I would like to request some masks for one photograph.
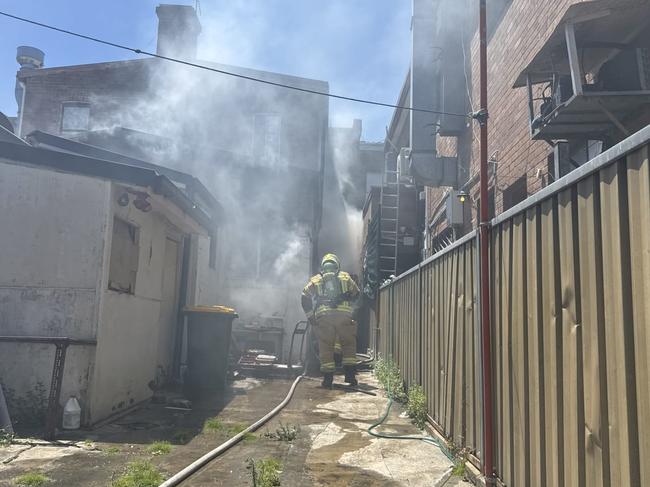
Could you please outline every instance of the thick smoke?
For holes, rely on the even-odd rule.
[[[227,222],[222,231],[222,242],[226,247],[228,302],[236,307],[241,316],[240,323],[263,322],[265,316],[281,316],[289,328],[302,317],[299,301],[300,293],[309,276],[311,262],[319,259],[310,251],[317,240],[320,252],[331,251],[339,253],[347,270],[357,273],[361,233],[361,213],[355,205],[343,204],[342,192],[353,183],[350,172],[355,146],[335,131],[326,147],[320,139],[326,132],[328,99],[281,89],[157,60],[147,60],[148,72],[145,77],[138,73],[124,81],[123,95],[95,93],[91,102],[94,110],[106,115],[91,128],[108,130],[123,127],[155,135],[160,142],[147,145],[148,156],[156,162],[193,174],[207,186],[225,208]],[[277,37],[277,28],[248,2],[233,1],[219,11],[209,12],[204,9],[200,20],[204,30],[199,43],[198,56],[202,63],[212,61],[268,68],[260,57],[263,46]],[[322,70],[322,60],[332,54],[300,55],[303,46],[294,45],[286,55],[286,72],[304,76]],[[320,153],[327,153],[329,165],[325,173],[322,224],[321,234],[314,234],[311,224],[317,217],[313,199],[319,188]],[[338,23],[347,6],[336,2],[319,9],[319,18],[307,16],[307,23],[296,28],[309,29],[309,24],[320,24],[324,17]],[[291,135],[276,145],[256,143],[260,124],[267,124],[267,132],[277,130]],[[376,87],[367,85],[349,90],[373,95]],[[320,42],[309,47],[324,50],[328,43]],[[247,35],[240,35],[243,21]]]

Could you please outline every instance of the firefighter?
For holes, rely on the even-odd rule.
[[[342,363],[345,373],[345,382],[353,386],[357,386],[356,373],[356,323],[352,320],[353,304],[359,294],[359,289],[348,273],[340,270],[340,263],[338,257],[333,254],[326,254],[323,258],[321,264],[321,272],[311,278],[303,291],[301,300],[303,309],[319,341],[319,355],[323,376],[322,386],[331,389],[335,370],[335,343],[340,343],[342,357]]]

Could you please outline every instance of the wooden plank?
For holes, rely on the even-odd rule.
[[[541,486],[546,485],[543,459],[544,451],[544,437],[545,421],[543,403],[544,396],[543,391],[543,323],[541,312],[541,249],[539,243],[541,222],[538,213],[539,206],[529,210],[526,215],[526,285],[528,341],[527,353],[528,371],[529,433],[529,439],[528,443],[530,463],[529,485]]]
[[[617,163],[602,170],[600,183],[603,247],[603,278],[606,285],[606,294],[604,302],[607,366],[607,383],[610,443],[610,485],[623,486],[637,485],[630,459],[633,454],[630,438],[632,433],[630,429],[631,419],[629,415],[629,387],[634,385],[629,383],[630,373],[625,355],[632,351],[626,349],[625,331],[626,327],[624,309],[621,230],[620,197],[620,180]]]
[[[604,288],[602,262],[602,241],[600,213],[600,198],[597,178],[593,176],[580,182],[578,186],[578,210],[580,257],[580,283],[581,291],[583,366],[585,426],[585,461],[586,485],[597,487],[609,486],[609,444],[607,394],[604,308]]]
[[[558,461],[558,452],[560,448],[559,434],[560,430],[558,408],[558,346],[556,334],[557,322],[557,307],[555,289],[555,265],[554,220],[553,200],[547,200],[542,203],[541,224],[541,254],[543,322],[543,345],[545,358],[544,365],[544,405],[546,424],[545,433],[546,437],[544,454],[547,477],[547,485],[561,485]]]
[[[646,146],[627,157],[628,205],[629,209],[630,247],[632,292],[636,378],[639,450],[640,464],[640,485],[650,485],[650,464],[647,460],[650,456],[650,171],[649,148]]]
[[[527,443],[528,437],[527,385],[528,361],[526,352],[527,346],[525,326],[525,313],[526,309],[524,295],[526,280],[524,273],[524,220],[522,215],[517,215],[512,220],[511,238],[512,244],[511,264],[512,270],[510,278],[511,282],[510,323],[512,345],[510,349],[511,371],[512,437],[512,450],[513,478],[512,485],[529,485],[529,451]]]
[[[577,218],[574,219],[575,206],[573,202],[574,192],[571,187],[558,194],[558,214],[561,304],[560,324],[562,340],[563,417],[564,469],[564,481],[566,485],[583,486],[585,481],[584,476],[584,417],[582,362],[581,323],[577,301],[580,299],[580,289],[576,279],[579,275],[579,257],[577,253],[578,234],[573,226],[577,227]]]

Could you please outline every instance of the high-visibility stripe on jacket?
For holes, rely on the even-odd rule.
[[[304,310],[308,317],[315,316],[317,317],[326,313],[334,311],[344,312],[352,315],[353,307],[353,302],[359,294],[359,290],[357,285],[347,272],[339,271],[338,278],[341,284],[342,296],[342,300],[334,307],[322,304],[318,306],[318,298],[325,296],[323,277],[319,274],[313,276],[303,290],[302,297],[302,305]],[[316,300],[317,306],[314,311],[312,301]]]

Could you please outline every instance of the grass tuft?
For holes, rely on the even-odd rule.
[[[172,450],[172,446],[170,442],[166,441],[158,441],[151,444],[147,449],[148,453],[149,453],[155,456],[158,455],[164,455],[170,453]]]
[[[465,461],[461,460],[454,465],[452,472],[452,475],[459,477],[465,477],[466,473],[466,466]]]
[[[15,485],[23,487],[38,487],[43,485],[49,482],[48,478],[42,474],[38,473],[27,473],[15,478],[14,481]]]
[[[224,430],[224,425],[222,421],[215,417],[214,418],[210,418],[205,421],[203,428],[203,432],[218,432]]]
[[[152,465],[148,462],[137,461],[127,465],[126,472],[112,483],[112,487],[157,487],[164,479],[160,472]]]
[[[110,454],[116,454],[120,452],[121,451],[119,447],[115,446],[111,446],[103,450],[105,453]]]
[[[250,458],[247,461],[247,467],[251,473],[253,487],[276,487],[281,485],[280,475],[281,473],[282,465],[280,461],[274,458],[267,458],[257,461]]]

